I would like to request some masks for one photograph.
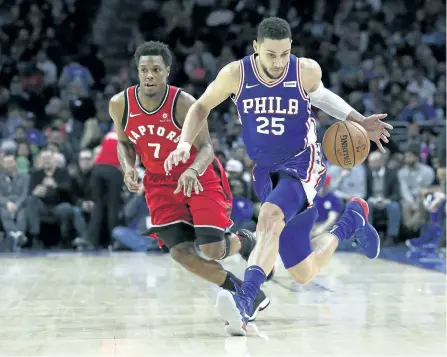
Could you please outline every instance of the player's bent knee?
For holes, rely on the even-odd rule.
[[[258,218],[258,224],[274,224],[280,221],[284,222],[284,215],[282,211],[277,205],[267,202],[261,206],[261,209]]]
[[[304,285],[308,283],[313,280],[315,276],[319,273],[319,268],[315,259],[314,254],[310,254],[306,259],[292,267],[287,269],[289,273],[295,281],[299,284]]]
[[[212,259],[218,260],[226,258],[228,256],[230,248],[230,237],[226,235],[225,231],[220,229],[216,227],[196,227],[196,241],[202,253],[209,258]]]
[[[218,260],[222,259],[225,255],[226,251],[226,249],[224,241],[220,241],[220,242],[211,243],[199,245],[200,251],[206,256],[211,259]]]

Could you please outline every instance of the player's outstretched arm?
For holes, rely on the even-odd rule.
[[[120,92],[111,98],[109,102],[109,114],[113,120],[116,133],[118,137],[118,157],[122,168],[125,173],[124,181],[130,192],[137,192],[139,188],[138,181],[138,174],[135,167],[136,157],[136,152],[134,147],[125,133],[121,123],[123,118],[125,105],[124,98],[124,92]]]
[[[214,151],[212,145],[206,120],[204,125],[195,139],[193,144],[198,151],[195,159],[185,172],[180,176],[177,187],[174,193],[178,193],[183,189],[184,194],[189,197],[190,197],[192,190],[197,194],[203,190],[198,178],[206,169],[214,159]],[[185,92],[181,92],[178,99],[176,107],[176,119],[182,126],[185,121],[186,114],[194,103],[196,102],[196,98]]]
[[[381,141],[388,143],[388,138],[390,134],[388,130],[393,130],[392,126],[382,121],[388,114],[377,114],[367,117],[365,117],[349,105],[349,104],[336,94],[325,88],[321,80],[322,76],[322,72],[321,68],[317,62],[311,59],[301,58],[300,63],[301,79],[303,88],[309,96],[312,105],[322,110],[337,119],[344,120],[355,121],[364,127],[372,141],[374,141],[382,152],[386,152],[383,147]]]
[[[210,84],[202,95],[190,108],[186,116],[179,145],[186,145],[182,143],[187,143],[190,147],[203,126],[211,110],[230,97],[231,94],[237,92],[239,83],[239,66],[238,62],[232,62],[224,67],[218,74],[215,80]]]
[[[224,101],[233,93],[237,92],[239,84],[239,62],[232,62],[224,67],[219,73],[214,81],[210,84],[202,95],[190,108],[185,119],[180,140],[176,150],[169,157],[165,164],[165,169],[168,173],[172,169],[172,165],[176,165],[181,161],[185,163],[189,158],[189,151],[194,141],[206,122],[206,120],[211,110]]]
[[[190,166],[190,168],[196,171],[200,175],[205,171],[209,164],[211,164],[214,159],[214,151],[212,145],[207,122],[205,117],[204,125],[203,126],[194,140],[193,144],[198,151],[197,155],[194,161]],[[190,109],[197,101],[193,96],[187,93],[182,92],[178,100],[177,104],[176,113],[176,117],[180,123],[185,123],[186,115]]]

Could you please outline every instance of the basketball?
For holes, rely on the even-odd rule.
[[[352,168],[363,163],[370,151],[370,142],[367,133],[363,127],[355,122],[347,121],[339,121],[332,125],[325,133],[322,143],[324,152],[327,159],[331,164],[347,169]]]

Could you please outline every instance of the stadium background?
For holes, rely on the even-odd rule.
[[[406,239],[425,234],[421,227],[430,227],[430,216],[423,204],[427,188],[438,185],[445,193],[445,124],[446,120],[445,3],[435,0],[405,2],[400,0],[329,1],[179,0],[158,1],[114,0],[2,0],[0,5],[0,171],[5,175],[4,158],[14,154],[18,171],[31,182],[41,165],[43,148],[50,148],[52,155],[50,160],[67,173],[65,183],[71,190],[56,203],[70,205],[72,217],[81,215],[87,226],[91,209],[90,171],[102,139],[110,129],[112,122],[108,114],[108,101],[112,95],[138,82],[133,53],[137,45],[146,40],[159,40],[168,43],[175,56],[169,81],[197,97],[225,64],[252,52],[252,41],[255,37],[257,23],[265,17],[273,15],[285,18],[291,23],[293,38],[292,51],[295,55],[317,59],[323,69],[323,80],[326,86],[341,96],[364,115],[387,112],[394,129],[385,164],[397,177],[392,190],[402,218],[397,237],[387,236],[387,213],[373,217],[382,231],[385,245],[399,245]],[[257,200],[251,186],[251,162],[246,156],[240,135],[241,130],[233,104],[227,101],[211,114],[209,121],[214,148],[227,169],[234,196],[240,198],[238,212],[244,209],[244,197],[255,202],[254,217],[237,222],[237,226],[255,227]],[[131,194],[123,188],[121,208],[113,238],[104,231],[99,246],[111,249],[124,249],[115,239],[131,240],[135,251],[158,248],[138,239],[137,229],[147,216],[141,194]],[[58,221],[50,214],[43,217],[39,234],[22,241],[16,239],[11,247],[9,240],[10,233],[2,226],[0,250],[55,248],[73,249],[73,241],[80,236],[73,218],[70,240],[61,239]],[[369,199],[375,176],[366,164],[346,173],[335,167],[328,168],[332,179],[328,187],[342,201],[355,194]],[[316,109],[319,139],[334,120]],[[417,172],[409,172],[404,161],[404,153],[413,153],[421,163]],[[0,186],[2,196],[7,197],[18,187],[13,180],[4,180]],[[28,196],[18,208],[22,214],[31,215],[27,210]],[[445,247],[445,233],[435,242],[438,247]],[[27,185],[27,194],[31,196],[31,187]]]

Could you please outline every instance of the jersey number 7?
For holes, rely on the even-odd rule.
[[[278,135],[282,135],[284,132],[284,126],[283,121],[284,123],[285,118],[280,118],[272,117],[269,121],[269,118],[263,117],[258,117],[255,122],[259,123],[257,126],[257,132],[263,134],[267,135],[269,134]]]
[[[159,158],[159,153],[161,145],[158,143],[148,143],[148,144],[149,147],[153,147],[154,149],[154,158]]]

